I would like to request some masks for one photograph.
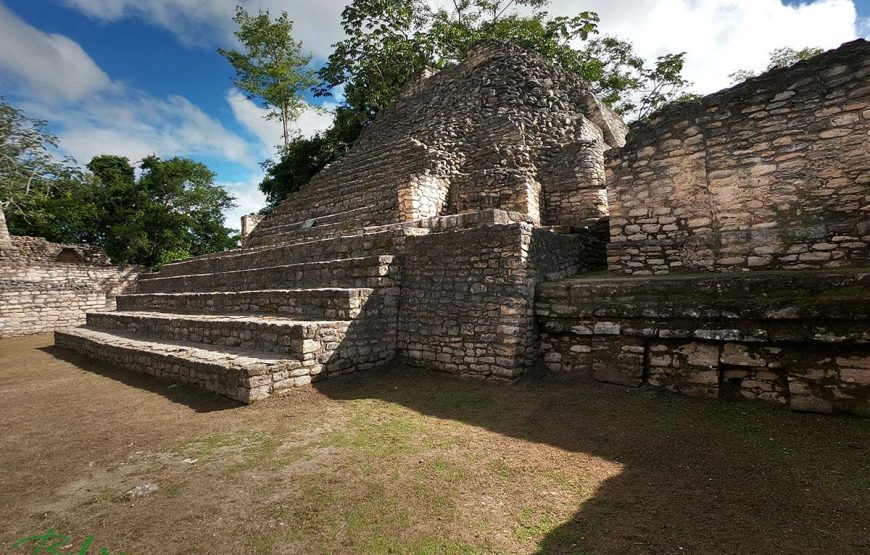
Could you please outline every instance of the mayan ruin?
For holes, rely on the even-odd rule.
[[[796,410],[870,414],[867,320],[863,298],[868,237],[867,184],[870,155],[866,148],[870,46],[858,41],[790,69],[770,73],[729,90],[666,110],[631,131],[579,81],[533,54],[502,43],[482,43],[456,68],[416,77],[349,152],[252,228],[240,250],[184,260],[138,278],[137,293],[118,296],[118,311],[89,311],[85,327],[56,331],[56,344],[118,365],[199,387],[249,403],[315,380],[379,366],[395,358],[423,367],[478,378],[509,381],[532,369],[540,357],[549,370],[573,378],[633,386],[650,385],[703,397],[737,396],[787,405]]]
[[[312,4],[288,0],[289,12],[264,0],[229,3],[64,1],[37,8],[21,0],[0,1],[0,312],[0,553],[588,553],[857,554],[870,552],[870,56],[868,7],[852,0],[593,3],[579,15],[554,0],[474,0],[445,3],[387,0]]]

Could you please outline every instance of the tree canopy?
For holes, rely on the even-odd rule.
[[[798,50],[793,49],[789,47],[784,47],[775,49],[769,53],[769,62],[767,67],[767,71],[790,66],[800,61],[806,60],[824,52],[821,48],[809,47]],[[736,84],[757,76],[757,71],[745,70],[738,70],[729,74],[732,84]]]
[[[272,206],[305,183],[326,164],[342,154],[379,112],[395,99],[408,77],[424,67],[445,68],[460,63],[473,43],[485,39],[496,39],[514,43],[537,52],[549,60],[590,83],[591,89],[616,111],[631,118],[642,118],[663,105],[681,97],[689,84],[682,76],[684,53],[661,56],[650,67],[635,53],[631,44],[618,38],[598,35],[598,15],[585,10],[572,17],[552,17],[545,11],[551,0],[454,0],[448,8],[435,8],[426,0],[354,0],[342,11],[342,26],[346,37],[334,45],[334,50],[318,73],[320,81],[314,91],[318,96],[329,96],[337,87],[343,90],[344,102],[337,110],[332,128],[316,137],[295,139],[284,152],[280,161],[267,168],[267,175],[260,187]]]
[[[236,71],[236,77],[232,82],[251,99],[260,99],[270,110],[268,117],[281,121],[283,132],[283,147],[287,147],[290,142],[290,125],[306,106],[302,94],[316,83],[313,72],[308,67],[311,57],[303,53],[301,44],[292,37],[293,23],[285,11],[272,21],[268,11],[261,11],[255,16],[250,15],[243,7],[237,6],[234,20],[240,27],[235,33],[245,51],[218,49],[219,53],[226,58]]]
[[[12,105],[4,98],[0,96],[0,207],[9,217],[37,222],[46,217],[29,207],[37,199],[54,194],[59,189],[82,176],[71,159],[60,159],[51,152],[57,147],[57,138],[48,131],[47,122],[27,117],[24,113]]]
[[[87,165],[85,170],[74,165],[74,161],[54,155],[57,142],[43,121],[31,119],[0,97],[0,207],[6,212],[8,228],[12,234],[38,236],[55,242],[90,243],[103,247],[113,262],[140,264],[153,267],[190,256],[223,250],[237,245],[237,235],[223,225],[223,210],[233,206],[233,198],[222,188],[214,184],[214,173],[201,163],[180,157],[163,160],[155,156],[145,157],[139,165],[139,177],[128,158],[110,155],[95,156]]]

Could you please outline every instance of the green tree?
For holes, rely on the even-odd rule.
[[[769,62],[767,67],[767,71],[787,67],[799,62],[813,57],[823,52],[822,48],[809,47],[798,50],[788,47],[774,49],[769,55]],[[742,69],[729,74],[732,84],[735,84],[757,76],[759,74],[755,71]]]
[[[98,219],[95,227],[98,239],[114,262],[134,263],[154,267],[191,256],[224,250],[236,246],[237,240],[232,231],[223,225],[223,210],[233,206],[233,199],[223,188],[213,185],[214,173],[201,163],[178,157],[166,160],[151,156],[142,159],[138,181],[134,177],[133,168],[126,158],[114,156],[97,156],[87,165],[94,176],[92,199]]]
[[[630,43],[613,37],[593,38],[598,32],[599,19],[596,13],[585,11],[573,17],[552,17],[543,9],[549,6],[551,0],[455,0],[450,8],[432,9],[429,3],[416,0],[355,0],[342,12],[342,25],[347,37],[336,45],[326,64],[318,73],[321,83],[315,91],[320,95],[328,95],[333,88],[344,85],[345,102],[363,125],[394,99],[409,76],[425,66],[448,67],[461,61],[472,44],[482,39],[497,39],[517,44],[534,51],[589,82],[597,94],[617,111],[631,116],[633,111],[677,98],[690,85],[681,75],[685,53],[662,56],[651,69],[634,52]],[[521,7],[531,11],[531,15],[521,14]]]
[[[204,164],[183,158],[162,159],[152,156],[146,157],[140,164],[140,176],[136,180],[134,168],[126,157],[102,155],[93,158],[87,165],[89,172],[84,178],[55,189],[52,194],[38,196],[27,205],[28,211],[42,215],[39,219],[14,219],[16,226],[9,225],[13,233],[39,236],[55,242],[90,243],[103,247],[113,263],[130,263],[154,267],[192,256],[225,250],[238,244],[237,234],[223,225],[223,210],[233,206],[233,199],[223,188],[213,185],[214,174]]]
[[[87,172],[75,166],[73,159],[56,157],[57,138],[48,131],[46,122],[29,118],[0,96],[0,208],[6,212],[8,228],[12,234],[43,237],[53,242],[90,243],[103,247],[113,262],[155,266],[189,256],[224,250],[237,244],[238,236],[223,225],[223,211],[233,206],[233,198],[222,188],[214,185],[214,174],[204,164],[180,157],[164,160],[150,156],[141,161],[139,179],[128,158],[110,155],[95,156],[87,165]]]
[[[233,83],[251,99],[260,99],[270,110],[268,117],[280,121],[283,129],[283,147],[287,147],[290,142],[290,125],[306,106],[302,94],[316,83],[313,70],[306,69],[311,58],[302,52],[302,44],[292,38],[293,23],[285,11],[273,21],[268,11],[260,11],[258,15],[252,16],[242,7],[238,5],[234,19],[239,27],[235,34],[245,51],[218,49],[219,53],[232,65],[236,73]]]
[[[483,39],[497,39],[517,44],[532,50],[589,82],[593,91],[617,112],[633,117],[643,117],[667,103],[682,98],[689,83],[681,76],[685,53],[661,56],[651,68],[635,53],[631,44],[614,37],[597,37],[599,17],[593,12],[582,12],[573,17],[551,17],[544,10],[551,0],[454,0],[450,7],[437,9],[424,0],[354,0],[342,11],[342,26],[346,37],[334,45],[334,51],[317,74],[321,81],[314,91],[317,96],[329,96],[336,87],[343,87],[344,103],[336,111],[333,127],[317,137],[295,139],[277,164],[266,166],[267,176],[260,185],[270,204],[267,210],[307,181],[325,165],[342,154],[379,112],[395,99],[409,76],[425,67],[445,68],[460,63],[473,43]]]
[[[80,179],[81,175],[71,159],[57,157],[52,151],[57,148],[57,138],[49,132],[46,122],[28,117],[0,96],[0,210],[6,212],[11,232],[21,234],[22,228],[38,224],[49,216],[45,213],[37,211],[35,207],[41,199],[54,194]]]

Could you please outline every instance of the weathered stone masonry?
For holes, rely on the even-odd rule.
[[[604,219],[604,149],[621,144],[626,127],[577,79],[546,63],[538,56],[503,44],[482,42],[460,66],[439,72],[423,72],[407,84],[399,100],[382,112],[346,155],[331,165],[247,232],[242,249],[190,259],[140,277],[137,294],[120,296],[117,311],[90,313],[86,326],[56,333],[57,343],[109,361],[201,387],[246,402],[323,378],[372,367],[398,356],[412,363],[479,378],[511,379],[534,365],[538,350],[533,311],[535,289],[543,280],[604,267],[605,255],[599,230]]]
[[[428,70],[413,77],[395,103],[382,112],[346,155],[328,167],[249,231],[241,249],[185,260],[139,278],[139,294],[120,296],[117,311],[90,313],[86,326],[56,333],[57,343],[99,358],[249,402],[323,378],[377,366],[397,357],[411,364],[481,379],[512,380],[542,359],[551,371],[578,379],[633,386],[648,385],[691,395],[758,399],[800,410],[870,412],[870,368],[866,252],[868,47],[859,41],[790,69],[769,74],[691,104],[671,107],[630,131],[582,83],[531,53],[499,43],[481,43],[461,65],[439,72]]]
[[[534,326],[533,302],[536,285],[548,277],[560,277],[577,273],[579,264],[595,264],[595,257],[584,257],[586,246],[581,236],[557,233],[534,227],[526,222],[470,228],[447,233],[437,233],[415,237],[410,241],[403,265],[403,286],[399,318],[398,353],[409,362],[440,370],[481,378],[513,379],[531,366],[537,357],[537,339]],[[584,270],[596,269],[591,265]]]
[[[867,248],[870,237],[870,150],[867,146],[870,116],[870,48],[866,41],[857,41],[788,69],[775,71],[688,105],[673,106],[630,130],[625,147],[607,152],[611,237],[607,255],[611,274],[634,277],[574,278],[540,287],[536,310],[544,362],[553,371],[576,379],[635,386],[646,384],[693,396],[756,399],[807,411],[870,414],[870,313]]]
[[[85,313],[90,310],[114,309],[116,296],[135,287],[136,277],[142,268],[112,266],[101,249],[87,245],[59,244],[32,237],[9,236],[4,221],[0,219],[0,338],[48,332],[61,328],[85,323]]]
[[[827,412],[838,410],[870,415],[870,364],[867,289],[870,284],[870,272],[840,271],[814,274],[750,273],[702,277],[686,276],[645,279],[572,279],[543,285],[536,309],[541,328],[544,361],[553,371],[576,379],[636,386],[647,384],[694,396],[748,398],[786,405],[794,409]]]
[[[776,70],[693,103],[672,106],[632,130],[624,147],[607,152],[608,194],[610,205],[611,244],[607,247],[611,272],[634,275],[733,270],[833,268],[866,264],[870,229],[870,155],[867,142],[870,131],[870,58],[866,41],[858,41],[789,68]]]

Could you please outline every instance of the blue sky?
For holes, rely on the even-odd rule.
[[[226,214],[228,226],[237,227],[239,215],[260,209],[263,199],[255,187],[263,175],[258,163],[273,153],[281,135],[276,123],[264,121],[262,109],[231,88],[232,70],[215,49],[234,46],[232,18],[236,0],[0,0],[0,94],[33,116],[45,119],[59,136],[62,150],[84,164],[96,153],[124,154],[135,161],[148,154],[187,156],[204,162],[217,173],[217,181],[237,196],[239,207]],[[697,92],[709,93],[728,85],[727,74],[739,68],[763,69],[769,50],[782,46],[831,48],[859,36],[869,36],[870,0],[820,0],[805,2],[765,0],[553,0],[550,12],[568,15],[586,8],[600,12],[603,31],[629,39],[647,59],[668,52],[687,51],[687,74]],[[341,38],[340,15],[344,2],[340,0],[251,0],[243,3],[251,11],[268,8],[273,14],[285,9],[296,23],[296,35],[313,54],[318,67],[330,52],[330,45]],[[320,111],[309,109],[296,125],[300,134],[309,135],[328,126],[333,99]],[[308,98],[312,104],[323,104],[323,99]]]

